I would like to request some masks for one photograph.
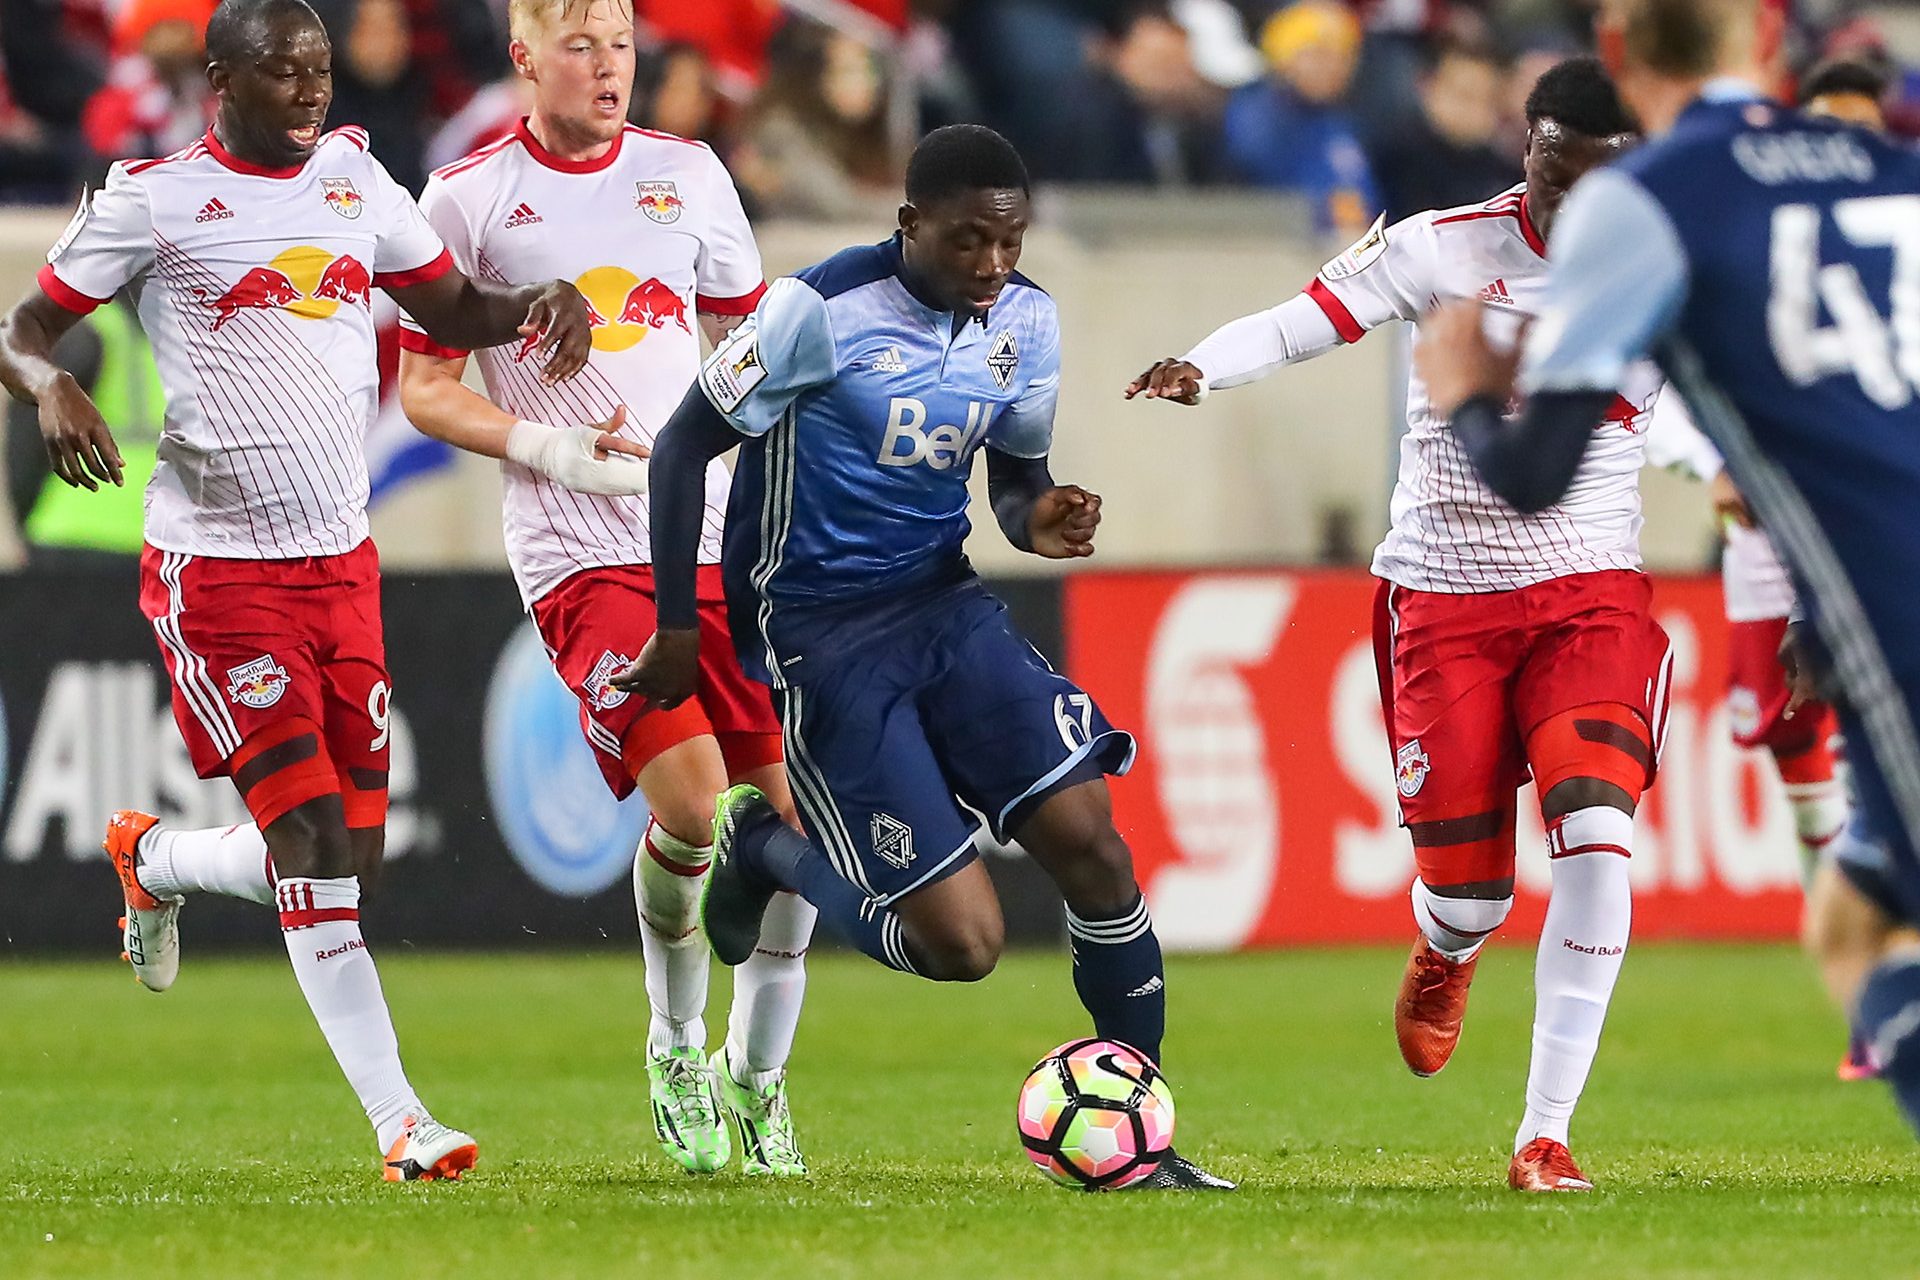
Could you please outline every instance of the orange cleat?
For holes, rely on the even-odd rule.
[[[477,1143],[470,1135],[443,1125],[422,1111],[406,1117],[401,1134],[386,1154],[382,1172],[384,1181],[458,1181],[478,1163]]]
[[[147,890],[137,877],[139,843],[158,823],[156,816],[126,809],[111,815],[102,846],[112,862],[122,887],[125,910],[118,922],[122,941],[122,959],[130,964],[138,981],[153,992],[165,991],[176,981],[179,965],[178,915],[182,898],[161,899]]]
[[[1880,1067],[1874,1060],[1866,1043],[1853,1037],[1849,1042],[1848,1050],[1836,1069],[1836,1077],[1843,1082],[1855,1082],[1880,1078],[1881,1072]]]
[[[1458,963],[1434,951],[1424,935],[1417,940],[1409,959],[1395,1006],[1395,1029],[1400,1051],[1409,1068],[1420,1077],[1431,1077],[1448,1063],[1461,1034],[1469,988],[1479,953]]]
[[[1560,1142],[1543,1137],[1532,1140],[1513,1156],[1509,1170],[1509,1184],[1513,1189],[1528,1192],[1576,1192],[1593,1190],[1593,1186],[1576,1164],[1568,1148]]]

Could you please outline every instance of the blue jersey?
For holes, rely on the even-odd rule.
[[[1583,391],[1613,388],[1630,360],[1651,350],[1725,457],[1732,477],[1793,567],[1805,606],[1830,648],[1846,700],[1858,715],[1909,831],[1920,831],[1920,759],[1911,710],[1920,686],[1920,419],[1920,155],[1865,130],[1783,109],[1736,82],[1716,82],[1664,136],[1581,182],[1562,210],[1551,245],[1552,283],[1523,364],[1523,391]]]
[[[857,650],[862,641],[926,608],[935,597],[974,579],[962,549],[970,528],[968,478],[981,445],[1029,459],[1048,453],[1058,384],[1059,348],[1056,309],[1047,293],[1016,274],[983,320],[958,319],[918,298],[904,278],[898,236],[880,245],[852,248],[771,286],[752,317],[724,342],[704,367],[699,383],[710,402],[746,437],[731,494],[723,556],[736,642],[749,673],[779,685],[783,665]]]

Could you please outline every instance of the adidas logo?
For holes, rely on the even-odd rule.
[[[870,362],[869,367],[875,371],[887,373],[905,373],[907,369],[897,346],[889,346],[877,357]]]
[[[204,205],[195,218],[196,223],[205,223],[235,217],[234,213],[229,209],[217,198],[212,198]]]
[[[542,218],[530,205],[523,201],[515,207],[505,222],[504,226],[509,229],[542,222]]]
[[[1515,305],[1503,279],[1498,279],[1482,290],[1479,296],[1483,302],[1510,306]]]
[[[1161,991],[1164,987],[1163,978],[1159,975],[1154,975],[1148,981],[1137,988],[1127,993],[1129,998],[1145,997]]]

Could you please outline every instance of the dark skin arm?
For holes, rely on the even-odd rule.
[[[558,280],[518,286],[473,280],[455,268],[430,281],[386,290],[423,326],[435,343],[470,350],[522,342],[521,359],[537,349],[544,358],[541,378],[550,383],[567,380],[584,368],[591,351],[591,333],[585,301],[573,284]]]
[[[1055,485],[1045,457],[1026,459],[987,448],[989,498],[997,520],[1010,543],[1018,549],[1050,559],[1084,558],[1094,553],[1093,539],[1101,517],[1101,498],[1077,485]]]
[[[7,403],[7,436],[5,462],[9,501],[16,516],[23,522],[35,504],[51,469],[40,431],[36,406],[12,399]],[[99,374],[103,351],[99,336],[89,325],[75,325],[54,345],[53,360],[71,373],[80,386],[90,393]]]
[[[56,346],[81,318],[36,289],[0,320],[0,383],[18,402],[38,408],[38,422],[52,472],[70,485],[96,491],[101,483],[123,484],[123,460],[104,421],[79,381],[53,358]]]

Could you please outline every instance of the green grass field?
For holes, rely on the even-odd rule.
[[[1573,1137],[1598,1193],[1543,1201],[1505,1190],[1504,1165],[1524,1079],[1531,955],[1517,947],[1488,955],[1461,1050],[1444,1076],[1418,1082],[1399,1064],[1387,1018],[1401,954],[1361,950],[1173,961],[1169,1067],[1180,1105],[1181,1147],[1245,1181],[1238,1196],[1085,1195],[1054,1189],[1028,1167],[1013,1136],[1012,1096],[1031,1059],[1083,1026],[1060,955],[1014,955],[984,985],[936,989],[841,955],[819,960],[792,1071],[794,1106],[816,1174],[804,1184],[761,1185],[730,1174],[698,1182],[670,1169],[650,1140],[639,1051],[644,1006],[637,955],[414,956],[389,947],[382,968],[414,1080],[438,1115],[479,1135],[483,1162],[467,1184],[391,1186],[377,1182],[371,1138],[279,959],[193,961],[167,996],[142,993],[118,964],[0,964],[0,1277],[552,1276],[761,1277],[1499,1276],[1883,1277],[1920,1274],[1920,1155],[1881,1087],[1833,1081],[1840,1030],[1790,949],[1646,947],[1630,954],[1603,1052]]]

